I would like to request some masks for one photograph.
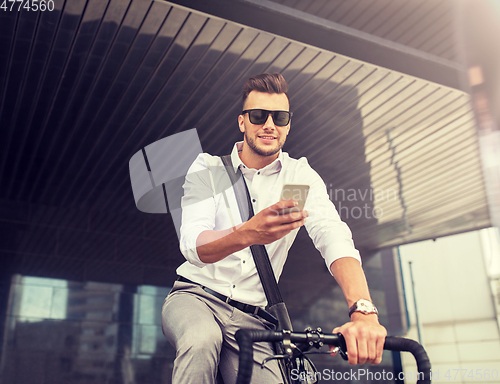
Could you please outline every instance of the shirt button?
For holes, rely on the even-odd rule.
[[[245,260],[243,260],[242,263],[245,263]]]
[[[235,285],[234,285],[231,287],[235,288]]]
[[[260,175],[260,171],[256,174],[259,175]]]
[[[256,199],[252,199],[252,200],[255,204],[256,200]]]

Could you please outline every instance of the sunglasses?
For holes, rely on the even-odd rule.
[[[273,121],[276,126],[287,126],[290,122],[293,113],[286,111],[272,111],[261,109],[250,109],[242,111],[242,115],[248,112],[250,122],[255,125],[263,125],[267,121],[269,114],[271,114]]]

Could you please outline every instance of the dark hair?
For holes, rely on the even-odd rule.
[[[255,91],[267,93],[284,94],[288,93],[288,85],[286,81],[283,76],[279,73],[270,74],[268,73],[264,73],[251,77],[245,81],[242,90],[242,102],[244,106],[246,100],[251,91]]]

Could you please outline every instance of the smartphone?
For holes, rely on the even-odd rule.
[[[293,212],[298,212],[304,209],[305,204],[309,190],[309,185],[293,184],[284,184],[281,194],[281,200],[288,200],[292,199],[298,201],[298,206],[289,208],[284,208],[279,214],[287,214]]]

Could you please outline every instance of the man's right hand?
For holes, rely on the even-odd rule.
[[[218,231],[210,230],[204,231],[197,237],[197,250],[200,260],[205,263],[213,263],[223,259],[233,253],[255,244],[269,244],[283,237],[293,230],[300,227],[305,224],[305,220],[308,215],[307,211],[294,212],[287,214],[279,215],[283,208],[291,208],[297,206],[296,202],[292,200],[283,200],[263,210],[246,222],[238,225],[234,228]]]
[[[292,208],[297,206],[296,200],[282,200],[261,211],[236,230],[245,237],[246,241],[249,245],[258,244],[265,245],[280,239],[295,229],[304,225],[309,213],[306,210],[284,214],[279,213],[285,208]]]

